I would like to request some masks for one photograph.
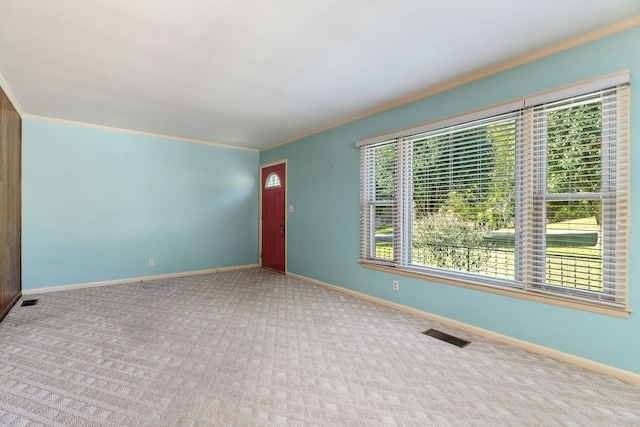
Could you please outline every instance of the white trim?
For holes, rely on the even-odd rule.
[[[347,118],[304,133],[260,149],[261,152],[270,150],[337,127],[404,105],[441,93],[472,82],[477,81],[552,55],[635,27],[640,25],[640,15],[638,15],[611,25],[556,44],[508,61],[459,78],[372,109]]]
[[[599,373],[611,376],[633,384],[640,385],[640,374],[635,373],[553,349],[551,348],[521,340],[441,316],[426,312],[348,289],[292,273],[286,273],[290,277],[333,290],[400,311],[463,330],[490,339],[564,362],[574,365]]]
[[[24,117],[24,112],[9,87],[8,84],[0,73],[0,87],[3,91],[19,115],[20,117]]]
[[[255,268],[260,266],[257,264],[250,264],[248,265],[234,266],[192,271],[149,276],[111,280],[78,284],[55,286],[44,288],[22,290],[22,295],[30,295],[54,292],[73,290],[96,287],[124,284],[171,278],[175,278],[214,273],[226,271],[231,271]]]
[[[524,107],[524,100],[519,99],[513,101],[488,107],[458,115],[448,117],[416,126],[393,131],[391,132],[365,138],[356,143],[356,147],[360,147],[401,137],[408,137],[426,132],[477,120],[483,119],[519,110]]]
[[[616,73],[547,91],[519,98],[503,103],[440,119],[415,126],[364,138],[356,143],[356,147],[360,148],[364,146],[403,137],[407,137],[438,129],[508,113],[527,108],[588,93],[605,88],[630,83],[630,71],[623,71]]]
[[[28,114],[23,115],[23,119],[29,119],[76,126],[101,130],[137,135],[181,142],[191,143],[218,147],[244,151],[259,152],[258,149],[231,145],[201,140],[165,135],[141,131],[119,128],[114,127],[74,121],[47,117]]]
[[[626,84],[630,82],[630,71],[624,71],[622,72],[613,74],[557,89],[531,96],[526,97],[525,101],[525,108],[527,108],[574,97],[603,89],[617,86],[622,84]]]

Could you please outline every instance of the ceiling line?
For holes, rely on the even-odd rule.
[[[154,133],[134,130],[94,124],[41,116],[28,114],[24,114],[21,118],[71,125],[81,127],[131,134],[140,136],[144,136],[181,142],[206,145],[244,151],[255,152],[259,152],[259,150],[254,148],[238,146],[202,140],[158,134]]]
[[[0,87],[3,91],[21,118],[23,118],[25,113],[24,112],[17,100],[10,89],[8,84],[1,73],[0,76]]]
[[[629,29],[640,25],[640,15],[639,15],[611,25],[530,53],[509,61],[485,69],[403,98],[366,111],[347,118],[307,132],[261,149],[261,152],[276,148],[339,126],[359,120],[390,109],[432,96],[454,88],[525,64],[577,46]]]

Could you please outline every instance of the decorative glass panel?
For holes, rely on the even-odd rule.
[[[266,189],[273,188],[277,188],[281,187],[281,182],[279,177],[276,172],[272,172],[267,178],[265,186]]]

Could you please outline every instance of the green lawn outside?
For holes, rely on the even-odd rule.
[[[596,247],[597,243],[597,225],[593,217],[559,223],[548,224],[547,231],[546,284],[589,290],[598,292],[602,291],[602,259],[600,249]],[[486,276],[514,280],[514,229],[502,229],[492,233],[484,239],[494,244],[492,248],[473,249],[461,248],[460,251],[484,251],[484,260],[478,268],[450,268],[458,271],[469,272]],[[376,234],[385,238],[376,242],[376,257],[380,259],[393,260],[393,243],[389,237],[392,233],[392,228],[387,226],[376,229]],[[436,265],[432,260],[420,258],[417,249],[414,253],[413,264],[425,266]]]

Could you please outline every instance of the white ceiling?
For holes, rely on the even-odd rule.
[[[1,0],[0,5],[0,74],[25,114],[253,148],[263,148],[362,113],[453,80],[640,14],[640,0],[172,0]]]

